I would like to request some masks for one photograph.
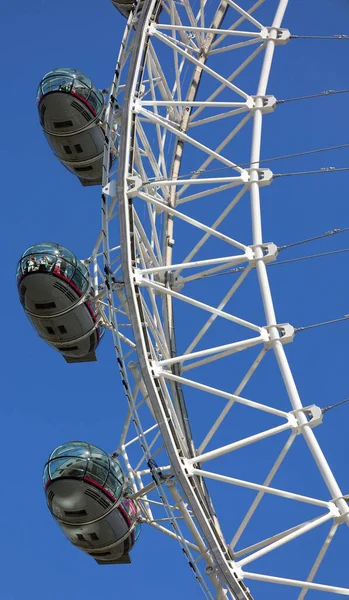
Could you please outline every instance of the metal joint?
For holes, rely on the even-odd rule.
[[[168,475],[167,477],[163,475],[161,470],[153,459],[149,459],[147,463],[152,478],[154,482],[157,486],[162,484],[164,481],[168,479]]]
[[[113,198],[116,197],[116,180],[111,180],[103,187],[102,192],[102,193],[109,196]]]
[[[274,43],[278,45],[282,45],[286,43],[290,40],[291,36],[289,29],[271,27],[267,27],[261,30],[261,35],[262,39],[269,41],[274,41]]]
[[[269,169],[256,168],[252,167],[245,170],[248,172],[249,176],[249,184],[257,182],[258,183],[260,187],[268,185],[273,181],[273,172]],[[258,179],[255,179],[255,178],[257,174]],[[252,174],[253,178],[252,180],[251,176]]]
[[[260,112],[267,113],[273,112],[277,105],[277,100],[275,96],[271,95],[264,95],[258,96],[260,95],[254,95],[256,96],[252,96],[254,103],[252,110],[257,108],[262,111]],[[262,102],[262,106],[256,106],[258,100]]]
[[[150,36],[154,35],[155,31],[156,33],[157,26],[156,28],[156,23],[152,22],[150,22],[148,27],[147,30],[147,34]]]
[[[271,329],[277,329],[279,333],[279,338],[276,339],[281,342],[283,344],[291,343],[294,339],[295,334],[295,330],[293,326],[288,323],[284,323],[280,324],[276,324],[266,325],[264,328],[269,334]],[[270,344],[276,340],[270,340]]]
[[[263,260],[264,263],[267,263],[275,261],[277,257],[279,249],[278,248],[274,243],[271,242],[267,243],[263,243],[259,245],[252,245],[248,247],[252,249],[255,258],[255,252],[258,247],[262,250],[263,256],[260,257],[260,260]]]
[[[307,419],[307,423],[303,424],[299,422],[299,426],[301,427],[306,424],[312,428],[322,423],[323,417],[322,409],[315,405],[310,405],[290,412],[297,418],[298,413],[303,413]]]
[[[143,186],[143,183],[140,177],[136,175],[137,176],[131,176],[127,177],[127,184],[128,188],[127,193],[128,197],[131,198],[135,197],[137,195],[138,191],[140,191]]]
[[[115,280],[113,283],[112,287],[113,291],[122,291],[120,290],[124,289],[124,282],[120,280]]]

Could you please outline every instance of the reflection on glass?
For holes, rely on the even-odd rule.
[[[126,513],[128,517],[129,521],[131,525],[136,522],[137,514],[137,508],[135,504],[132,500],[128,499],[124,499],[121,503],[120,505]]]
[[[61,68],[48,72],[43,78],[38,87],[37,94],[37,102],[38,104],[43,96],[49,93],[58,91],[68,93],[75,93],[83,98],[98,115],[104,106],[104,99],[103,95],[92,83],[90,79],[75,69],[69,68]]]
[[[116,478],[112,473],[109,473],[108,478],[105,484],[105,488],[113,495],[118,495],[119,486],[122,485]]]
[[[42,243],[28,248],[23,254],[19,262],[16,273],[17,282],[22,275],[27,275],[34,272],[38,272],[53,273],[54,275],[63,277],[67,280],[73,282],[80,292],[85,293],[89,285],[90,277],[87,267],[77,259],[75,255],[70,251],[58,244],[52,243]]]
[[[43,476],[43,482],[45,488],[47,483],[50,480],[48,464],[46,464],[44,469]]]
[[[50,454],[50,460],[57,457],[64,456],[83,456],[87,458],[89,454],[89,445],[81,442],[71,442],[60,446]]]
[[[50,480],[65,477],[69,477],[81,479],[87,478],[97,483],[111,493],[116,500],[119,500],[123,490],[124,476],[120,466],[117,461],[111,458],[104,452],[95,446],[82,442],[70,442],[59,447],[52,452],[45,466],[43,476],[44,486]]]
[[[91,91],[91,94],[88,100],[88,101],[91,106],[95,111],[98,114],[102,108],[104,104],[104,100],[103,95],[95,90],[96,91]]]
[[[57,244],[57,248],[59,252],[59,254],[74,265],[77,263],[77,260],[74,254],[70,251],[62,246],[61,246]]]
[[[140,524],[136,524],[133,530],[133,542],[134,544],[137,540],[140,534],[141,530],[141,526]]]
[[[89,87],[80,81],[78,80],[74,80],[73,88],[73,92],[87,101],[91,91],[90,87]]]
[[[92,460],[89,460],[87,465],[86,476],[91,478],[94,481],[98,483],[102,486],[104,487],[108,476],[108,470],[98,464]]]
[[[72,279],[73,283],[77,286],[77,288],[84,292],[87,289],[88,285],[88,279],[84,276],[82,271],[83,271],[79,265],[76,269],[74,275]]]
[[[58,254],[59,249],[63,249],[63,247],[57,244],[53,243],[43,243],[32,246],[25,251],[22,256],[23,257],[30,255],[34,253],[50,253],[57,252]]]
[[[87,465],[87,461],[81,458],[75,457],[68,457],[70,458],[54,459],[50,462],[49,467],[50,478],[55,479],[59,477],[69,477],[82,479],[84,477]]]

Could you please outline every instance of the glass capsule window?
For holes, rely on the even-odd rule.
[[[141,526],[140,524],[136,524],[133,530],[133,540],[132,538],[133,544],[137,541],[141,532]]]
[[[127,499],[125,499],[121,504],[121,505],[125,511],[128,516],[131,523],[132,524],[133,524],[137,517],[137,508],[133,500]]]
[[[104,106],[104,99],[103,95],[92,83],[90,79],[75,69],[69,68],[59,68],[48,73],[44,76],[38,87],[37,94],[37,103],[39,104],[43,96],[49,93],[61,91],[60,92],[70,93],[78,96],[85,101],[96,114],[99,114]]]
[[[77,80],[74,80],[73,91],[76,95],[86,100],[88,100],[89,96],[90,96],[91,90],[88,86],[81,82]]]
[[[43,484],[46,487],[50,481],[64,477],[90,481],[105,489],[117,500],[120,498],[123,490],[124,476],[122,470],[118,462],[111,458],[104,452],[95,446],[82,442],[70,442],[59,447],[52,452],[45,466],[43,476]]]
[[[37,272],[50,273],[71,282],[83,295],[88,288],[90,280],[89,272],[86,266],[80,261],[76,257],[72,252],[63,247],[58,244],[52,243],[42,243],[28,248],[23,254],[18,264],[16,273],[17,283],[26,275]]]

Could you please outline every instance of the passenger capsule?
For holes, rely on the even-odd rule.
[[[131,10],[135,8],[137,4],[136,0],[135,1],[129,0],[111,0],[112,3],[119,12],[126,18],[128,18],[129,14],[130,14]],[[161,14],[160,13],[162,8],[163,7],[159,6],[155,8],[155,12],[153,16]],[[139,4],[138,8],[139,12],[143,7],[144,3],[142,0]]]
[[[40,122],[46,137],[53,151],[66,168],[78,177],[83,186],[101,185],[102,179],[103,149],[104,149],[105,134],[101,124],[104,118],[105,106],[103,93],[95,88],[89,78],[73,68],[61,68],[48,72],[39,84],[37,95],[37,104],[39,112]],[[111,164],[115,158],[113,154],[111,158]]]
[[[71,442],[60,446],[52,452],[44,468],[43,481],[48,506],[53,516],[65,534],[71,542],[94,558],[98,564],[123,564],[131,562],[129,553],[138,537],[140,532],[137,507],[133,501],[125,497],[126,483],[121,467],[117,461],[95,446],[82,442]]]
[[[136,3],[131,0],[111,0],[116,9],[127,19],[129,15],[132,9],[132,8],[135,4]]]
[[[60,352],[68,363],[96,361],[95,351],[105,330],[100,326],[97,313],[89,298],[95,295],[88,269],[72,252],[55,243],[45,242],[31,247],[24,252],[18,264],[17,271],[17,282],[20,300],[29,319],[39,335],[49,344]]]

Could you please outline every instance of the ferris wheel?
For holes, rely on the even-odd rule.
[[[274,57],[300,38],[283,26],[288,0],[268,1],[143,0],[136,4],[112,1],[127,20],[110,91],[98,91],[87,77],[72,69],[58,69],[47,74],[39,85],[38,102],[41,123],[54,152],[83,185],[102,185],[100,234],[89,258],[82,261],[58,244],[46,243],[31,247],[21,257],[17,275],[21,299],[27,313],[40,335],[60,352],[68,363],[96,360],[102,334],[112,336],[128,410],[118,448],[109,456],[90,444],[73,442],[54,450],[45,467],[44,480],[49,508],[69,539],[101,564],[126,562],[142,527],[151,526],[179,543],[206,599],[250,600],[270,593],[270,584],[280,593],[302,600],[309,591],[349,595],[349,588],[319,576],[337,537],[349,524],[347,490],[341,490],[316,437],[326,411],[314,399],[302,401],[285,348],[306,328],[279,319],[274,306],[270,276],[285,249],[342,232],[338,228],[320,235],[313,231],[306,239],[282,240],[282,222],[267,231],[278,231],[278,240],[264,236],[264,197],[287,198],[287,191],[274,191],[283,177],[298,173],[273,173],[274,160],[296,157],[262,153],[262,134],[278,111],[288,110],[269,82]],[[315,155],[324,149],[307,147],[296,156]],[[314,91],[313,96],[332,96],[345,90]],[[307,99],[305,95],[287,99],[288,103]],[[108,524],[114,536],[102,538]],[[290,262],[305,258],[288,254]],[[321,172],[341,170],[330,166]]]

